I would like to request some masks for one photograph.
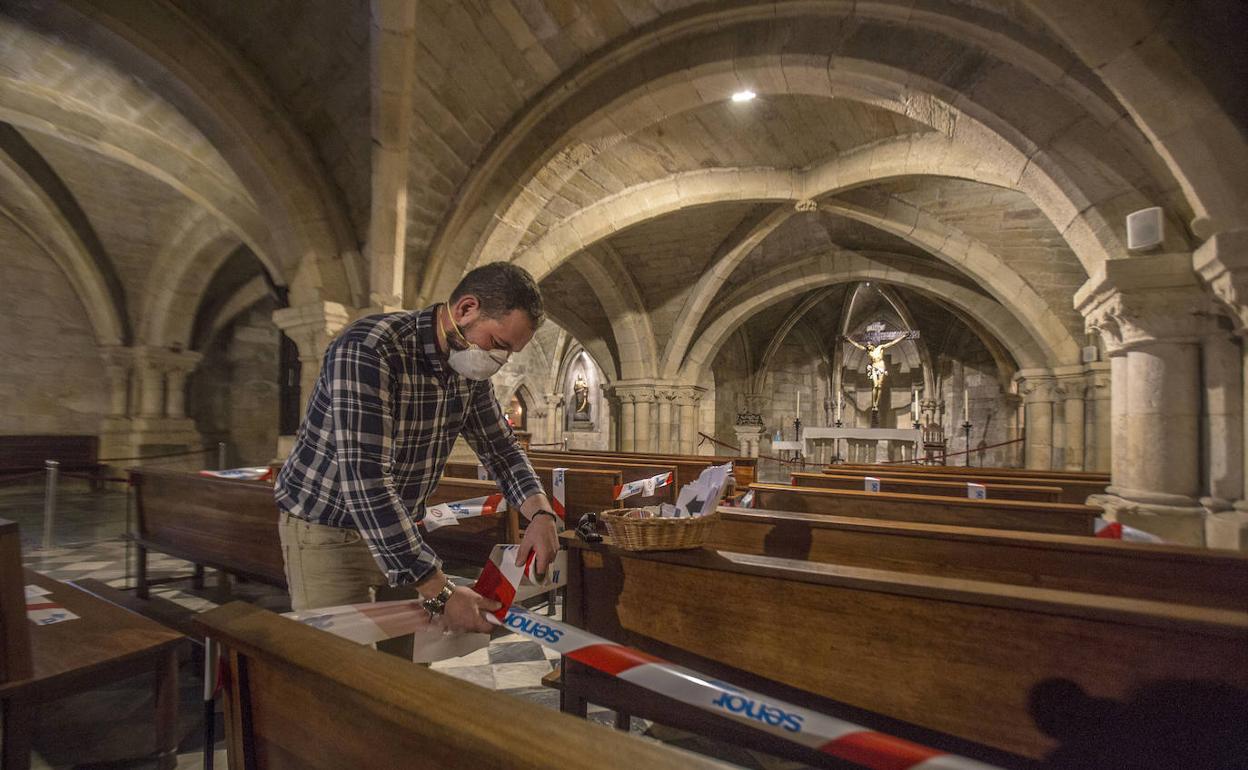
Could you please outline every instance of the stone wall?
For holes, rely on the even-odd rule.
[[[268,464],[276,455],[279,420],[278,370],[279,366],[279,332],[269,317],[276,306],[271,300],[265,298],[217,333],[203,351],[205,357],[191,379],[187,410],[208,442],[227,441],[229,466]]]
[[[87,314],[62,269],[6,218],[0,217],[0,320],[0,424],[0,433],[99,434],[100,424],[109,407],[109,384],[102,371],[102,362]]]

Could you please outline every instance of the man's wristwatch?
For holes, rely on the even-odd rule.
[[[435,618],[442,614],[445,610],[445,606],[451,597],[456,586],[449,579],[437,594],[430,598],[422,600],[422,606]]]

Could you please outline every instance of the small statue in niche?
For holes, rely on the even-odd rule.
[[[573,417],[574,421],[583,422],[588,422],[590,419],[589,386],[582,373],[578,373],[573,385],[574,394],[573,405]]]

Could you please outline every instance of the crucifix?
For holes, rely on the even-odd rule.
[[[869,357],[867,373],[872,382],[872,402],[873,424],[878,418],[878,406],[884,380],[888,374],[884,359],[884,351],[906,339],[916,339],[920,336],[918,331],[885,331],[884,322],[876,322],[867,326],[864,333],[853,337],[846,335],[841,336],[842,340],[867,353]]]

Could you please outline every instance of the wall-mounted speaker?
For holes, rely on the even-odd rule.
[[[1099,356],[1099,352],[1096,345],[1090,345],[1082,348],[1082,355],[1081,357],[1082,363],[1089,363],[1096,362]]]
[[[1158,207],[1151,207],[1133,212],[1126,217],[1126,225],[1128,245],[1129,250],[1145,250],[1161,245],[1164,239],[1164,229],[1162,209]]]

